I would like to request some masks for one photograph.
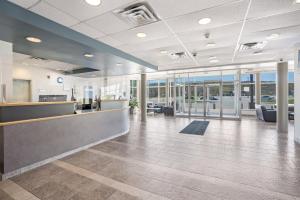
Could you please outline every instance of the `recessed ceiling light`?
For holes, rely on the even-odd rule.
[[[122,66],[124,64],[120,63],[115,64],[118,66]]]
[[[300,4],[300,0],[295,0],[296,5],[297,4]]]
[[[101,0],[85,0],[86,3],[92,6],[99,6],[101,4]]]
[[[25,38],[27,39],[25,40],[35,43],[41,43],[42,41],[42,40],[36,37],[29,36]]]
[[[270,40],[274,40],[278,38],[279,36],[279,34],[275,33],[272,34],[266,37],[266,39]],[[299,0],[299,1],[300,1],[300,0]]]
[[[213,63],[218,63],[220,61],[216,59],[212,59],[214,60],[211,60],[208,62]]]
[[[167,54],[169,52],[165,50],[161,50],[160,53],[163,54]]]
[[[213,47],[217,45],[214,43],[207,43],[206,47]]]
[[[85,53],[84,56],[88,58],[90,58],[94,57],[94,55],[89,53]]]
[[[211,23],[211,18],[203,18],[199,20],[198,23],[202,25],[205,25]]]
[[[140,38],[143,38],[147,36],[146,34],[141,32],[142,33],[137,33],[137,35],[136,36]]]
[[[218,58],[215,56],[211,56],[210,55],[209,60],[214,60]]]

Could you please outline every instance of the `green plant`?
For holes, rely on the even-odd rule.
[[[131,99],[129,102],[129,107],[135,109],[133,108],[138,107],[138,103],[136,99]]]

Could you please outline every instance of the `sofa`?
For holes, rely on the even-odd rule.
[[[277,119],[276,114],[277,116],[276,111],[277,110],[271,109],[266,109],[266,107],[261,105],[256,105],[256,114],[258,119],[261,120],[265,121],[266,122],[276,122],[276,117]]]

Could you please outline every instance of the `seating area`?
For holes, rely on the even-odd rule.
[[[276,108],[272,109],[267,109],[265,106],[261,105],[256,105],[256,113],[257,119],[267,122],[276,122],[277,115],[276,106],[273,106]],[[290,120],[294,120],[294,105],[289,105],[288,110],[288,119]]]

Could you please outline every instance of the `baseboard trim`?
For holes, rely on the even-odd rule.
[[[0,181],[3,181],[10,178],[21,174],[36,168],[47,164],[54,161],[65,157],[76,153],[80,151],[81,151],[85,150],[94,146],[102,143],[127,134],[129,131],[129,129],[126,131],[113,136],[96,142],[80,147],[70,151],[64,153],[50,158],[44,160],[27,166],[4,174],[0,174]]]

